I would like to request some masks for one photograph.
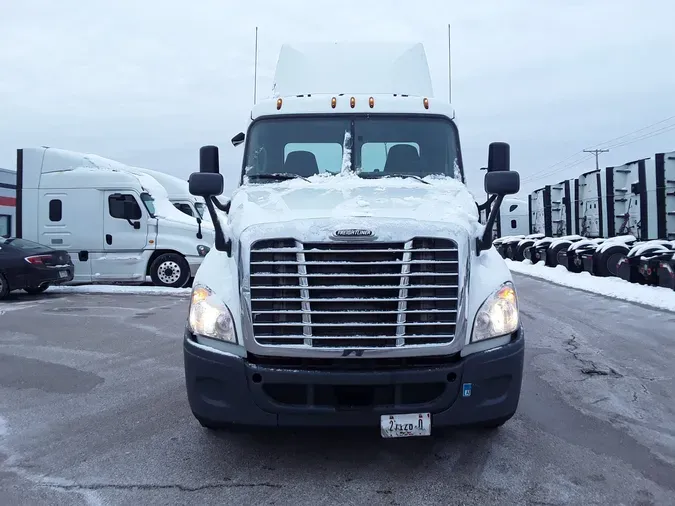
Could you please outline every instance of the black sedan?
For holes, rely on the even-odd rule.
[[[6,297],[10,291],[22,289],[31,294],[37,294],[45,291],[49,286],[71,281],[74,276],[74,266],[69,254],[65,251],[51,248],[34,242],[19,238],[0,238],[0,300]]]

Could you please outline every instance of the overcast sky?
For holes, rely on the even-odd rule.
[[[594,159],[570,167],[582,158],[577,152],[669,118],[654,126],[600,147],[624,144],[601,156],[601,165],[614,165],[675,149],[675,29],[675,1],[620,0],[606,1],[578,0],[551,1],[347,0],[332,2],[313,0],[195,0],[191,2],[171,0],[0,0],[0,167],[15,167],[15,148],[45,145],[93,153],[187,178],[198,165],[198,148],[204,144],[220,144],[223,170],[232,186],[239,172],[241,152],[228,142],[235,133],[245,129],[252,98],[255,25],[259,26],[259,98],[269,95],[278,51],[283,42],[350,40],[399,40],[424,42],[437,97],[447,97],[447,23],[452,25],[452,95],[463,145],[465,169],[470,189],[482,196],[482,168],[486,163],[488,142],[499,140],[511,143],[512,169],[520,171],[525,192],[593,169]]]

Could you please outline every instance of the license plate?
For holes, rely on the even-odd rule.
[[[410,414],[381,415],[381,436],[384,438],[395,438],[424,436],[430,436],[431,432],[431,418],[430,413],[414,413]]]
[[[59,277],[62,278],[67,278],[69,274],[68,275],[68,271],[59,271]]]

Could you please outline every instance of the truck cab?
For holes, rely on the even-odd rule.
[[[215,145],[200,148],[200,171],[190,176],[190,193],[204,198],[216,230],[215,243],[195,277],[183,342],[188,400],[194,415],[203,427],[214,429],[236,425],[275,426],[373,426],[385,437],[428,436],[433,427],[472,424],[498,427],[514,415],[519,401],[525,343],[515,287],[508,267],[492,245],[492,231],[502,199],[519,191],[519,174],[510,170],[508,144],[491,143],[484,186],[490,200],[479,206],[467,188],[453,106],[434,97],[424,49],[421,44],[331,44],[312,47],[283,46],[277,66],[273,96],[254,105],[247,130],[232,138],[233,145],[243,145],[241,176],[225,216],[217,214],[214,199],[224,188]],[[480,209],[489,209],[487,224],[479,222]]]
[[[48,246],[68,251],[75,265],[74,283],[110,282],[143,283],[149,275],[155,285],[167,287],[182,287],[189,283],[214,241],[215,234],[212,226],[204,227],[194,219],[182,213],[172,205],[164,188],[150,175],[133,171],[126,165],[98,156],[54,148],[20,148],[17,153],[16,194],[16,236]]]

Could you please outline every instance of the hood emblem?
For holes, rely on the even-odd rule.
[[[374,231],[367,229],[341,229],[335,231],[331,237],[331,239],[336,240],[371,240],[375,239]]]

